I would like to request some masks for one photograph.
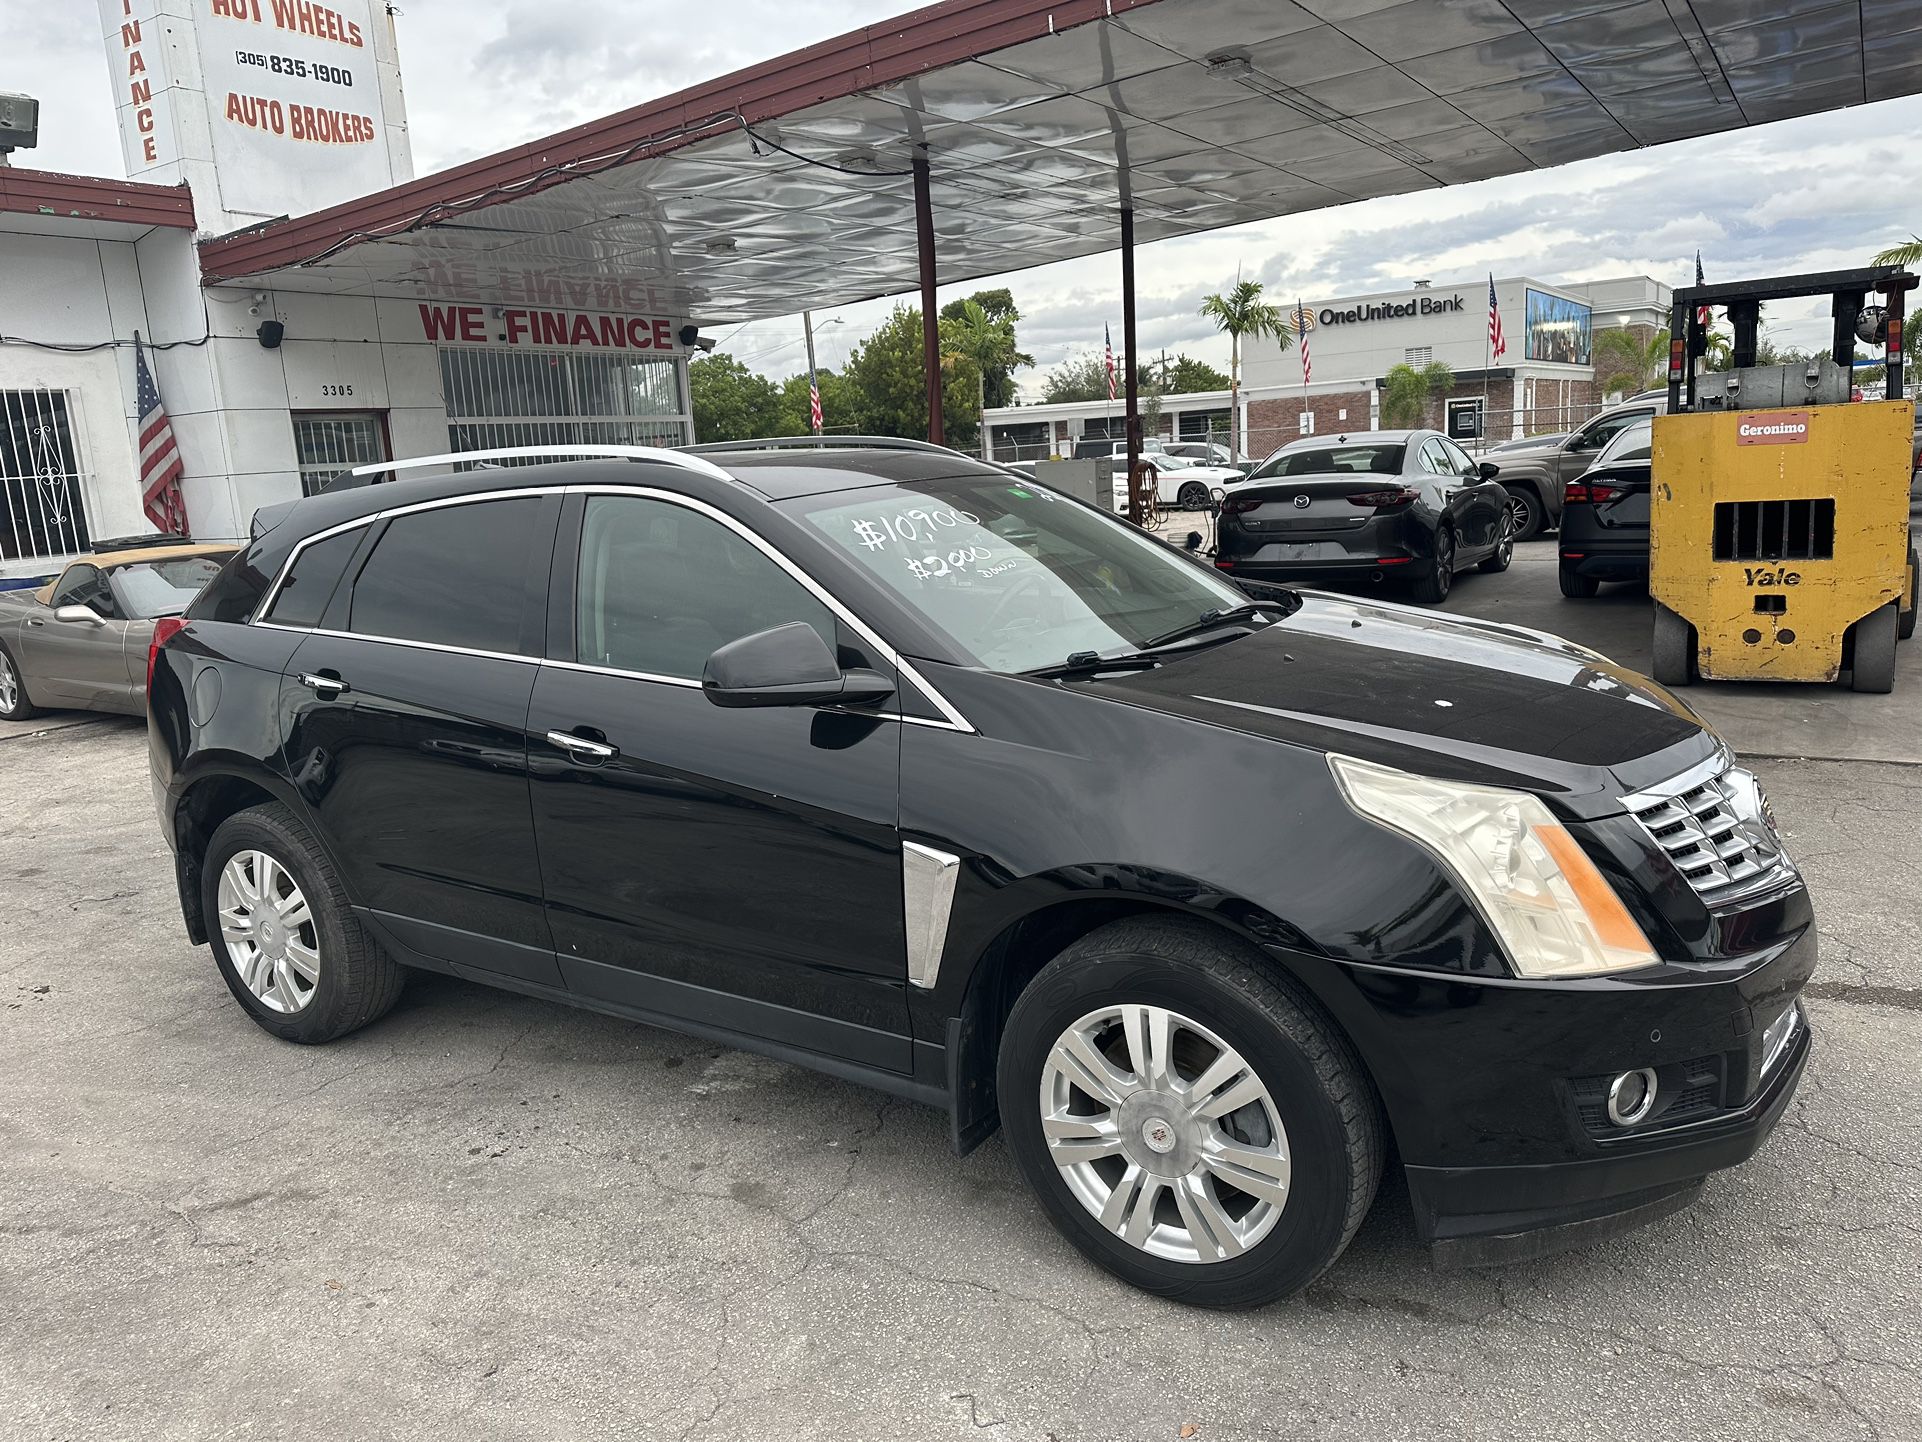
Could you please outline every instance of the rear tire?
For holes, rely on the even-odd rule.
[[[8,648],[0,642],[0,719],[11,721],[25,721],[37,715],[38,710],[29,697],[23,677]]]
[[[1297,985],[1238,942],[1198,923],[1130,918],[1098,929],[1067,948],[1021,993],[1009,1017],[998,1058],[998,1096],[1011,1151],[1054,1225],[1091,1260],[1142,1290],[1192,1305],[1223,1308],[1258,1307],[1304,1289],[1342,1253],[1374,1199],[1386,1145],[1378,1100],[1354,1050]],[[1241,1105],[1209,1119],[1199,1116],[1185,1089],[1213,1069],[1212,1096],[1244,1095]],[[1101,1073],[1075,1059],[1093,1055]],[[1254,1190],[1237,1187],[1236,1169]]]
[[[1670,688],[1689,685],[1696,677],[1696,640],[1694,628],[1675,612],[1658,602],[1654,606],[1653,649],[1653,675],[1658,682]]]
[[[258,1025],[281,1039],[307,1044],[328,1042],[368,1024],[392,1008],[400,993],[405,972],[353,916],[337,873],[303,822],[283,806],[273,802],[233,814],[214,831],[201,871],[202,903],[216,964],[236,999]]]
[[[1539,535],[1545,528],[1545,508],[1533,490],[1525,486],[1518,485],[1506,488],[1515,509],[1515,539],[1520,540],[1529,540]]]
[[[1558,580],[1562,596],[1572,599],[1592,599],[1598,594],[1600,582],[1595,578],[1584,576],[1564,561],[1558,567]]]
[[[1899,626],[1897,606],[1891,602],[1854,624],[1851,689],[1859,693],[1886,694],[1893,690]]]
[[[1437,605],[1445,601],[1451,590],[1457,551],[1456,540],[1453,531],[1443,526],[1435,535],[1435,552],[1427,572],[1419,576],[1413,584],[1412,592],[1415,602],[1427,605]]]
[[[1922,585],[1922,562],[1919,562],[1917,549],[1911,545],[1908,555],[1909,581],[1907,609],[1902,612],[1898,626],[1898,638],[1906,640],[1913,636],[1916,624],[1919,585]]]

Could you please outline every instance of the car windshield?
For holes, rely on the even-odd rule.
[[[109,581],[122,616],[140,619],[180,615],[205,585],[219,572],[225,560],[225,556],[190,556],[134,563],[118,567],[109,572]]]
[[[1250,480],[1327,474],[1366,473],[1398,475],[1402,472],[1406,448],[1404,443],[1379,442],[1355,445],[1284,450],[1271,458],[1251,474]]]
[[[1598,466],[1627,462],[1650,461],[1652,451],[1652,421],[1643,418],[1625,427],[1614,436],[1600,452],[1594,464]]]
[[[1077,653],[1131,650],[1208,614],[1247,603],[1246,594],[1130,524],[1037,485],[1008,484],[989,478],[959,478],[901,484],[803,499],[786,504],[895,592],[978,665],[1008,674],[1056,664]]]

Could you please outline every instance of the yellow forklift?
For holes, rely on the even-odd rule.
[[[1654,418],[1650,512],[1650,588],[1654,601],[1654,676],[1671,687],[1697,679],[1834,681],[1846,670],[1856,691],[1887,693],[1893,686],[1897,642],[1915,629],[1918,566],[1908,518],[1915,453],[1915,406],[1904,395],[1902,340],[1906,295],[1918,278],[1895,266],[1680,288],[1673,295],[1667,414]],[[1833,325],[1831,351],[1806,362],[1764,367],[1755,365],[1762,304],[1823,294],[1831,298]],[[1856,339],[1883,347],[1888,399],[1876,403],[1851,400]],[[1726,307],[1734,332],[1731,370],[1698,374],[1712,307]]]

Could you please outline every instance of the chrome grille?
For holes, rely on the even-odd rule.
[[[1717,900],[1794,872],[1782,846],[1766,799],[1752,773],[1733,765],[1724,753],[1670,781],[1624,799],[1626,807],[1698,894]]]

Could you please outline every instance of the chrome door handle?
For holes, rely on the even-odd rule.
[[[320,699],[333,699],[350,690],[350,685],[339,678],[313,674],[303,674],[298,678],[301,684],[313,690]]]
[[[547,741],[579,758],[597,761],[603,761],[617,756],[619,752],[616,746],[594,741],[565,731],[551,730],[546,733]]]
[[[28,626],[43,627],[46,623],[43,619],[34,617],[29,617],[27,621]]]

